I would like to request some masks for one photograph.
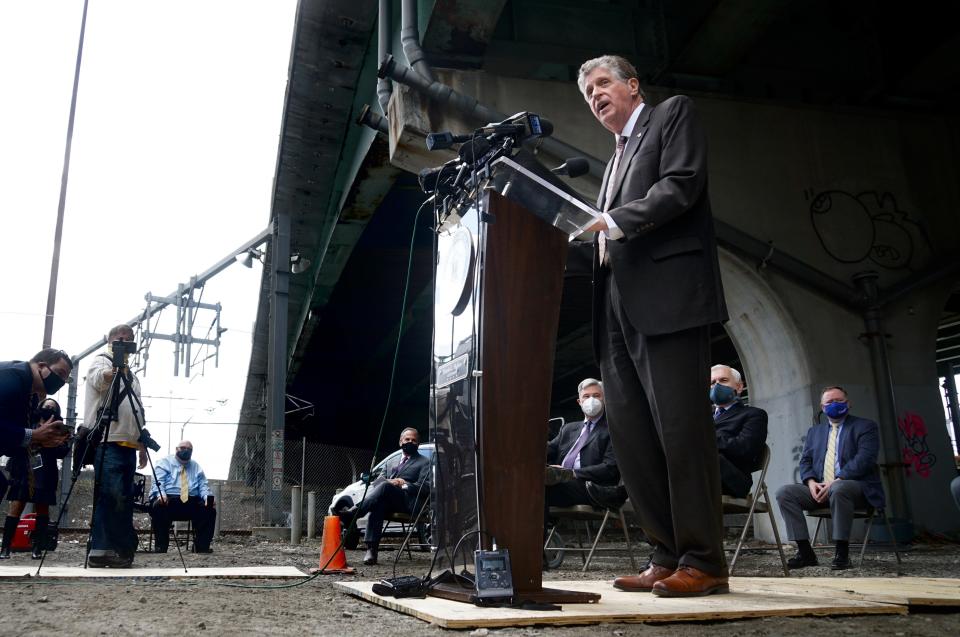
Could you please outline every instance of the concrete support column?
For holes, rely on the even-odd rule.
[[[289,292],[290,242],[290,215],[281,205],[277,211],[269,256],[271,288],[268,349],[267,392],[267,438],[265,446],[265,483],[264,516],[268,525],[281,525],[285,522],[283,512],[285,406],[287,360],[287,333]]]

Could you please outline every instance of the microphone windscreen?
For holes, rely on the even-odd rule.
[[[581,176],[589,172],[589,163],[584,157],[574,157],[572,158],[568,158],[565,162],[566,172],[569,177],[574,178]]]
[[[540,125],[541,130],[540,137],[547,137],[552,136],[554,129],[553,123],[548,120],[544,118],[540,117],[539,119]]]

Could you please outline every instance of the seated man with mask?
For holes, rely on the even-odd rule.
[[[377,565],[378,551],[384,519],[389,513],[405,513],[412,516],[416,514],[418,504],[429,498],[429,482],[431,474],[431,463],[427,457],[419,453],[419,434],[417,429],[408,426],[401,433],[399,444],[403,454],[395,461],[388,461],[380,477],[370,485],[361,503],[337,512],[345,528],[357,519],[369,514],[364,538],[367,548],[363,561],[365,565]]]
[[[719,456],[722,494],[738,498],[746,498],[752,485],[752,472],[757,466],[763,453],[767,435],[768,415],[764,410],[743,404],[739,399],[744,387],[741,372],[726,365],[715,365],[711,368],[710,399],[713,406],[713,417]]]
[[[561,428],[557,436],[547,443],[548,476],[545,496],[545,507],[562,507],[585,504],[618,509],[626,497],[618,504],[614,501],[598,501],[590,492],[595,488],[605,485],[612,489],[620,479],[603,405],[603,386],[599,380],[588,378],[579,383],[577,401],[585,416],[584,420],[567,423]]]

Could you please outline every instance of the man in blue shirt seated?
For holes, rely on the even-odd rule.
[[[158,483],[153,485],[150,494],[152,523],[155,537],[155,552],[166,553],[168,549],[170,525],[174,520],[190,520],[196,531],[194,553],[209,553],[215,525],[216,511],[205,474],[197,462],[191,459],[194,445],[185,439],[176,446],[176,453],[161,460],[155,467]]]

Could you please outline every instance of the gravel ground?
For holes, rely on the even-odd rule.
[[[192,580],[174,581],[151,579],[84,581],[0,580],[0,607],[6,609],[1,634],[32,635],[70,634],[85,635],[182,635],[205,631],[211,634],[332,635],[438,635],[443,629],[335,591],[331,583],[341,579],[375,579],[391,575],[394,552],[381,552],[381,566],[362,567],[360,551],[348,551],[348,562],[357,568],[356,576],[323,575],[299,587],[279,589],[236,588],[221,580]],[[776,618],[723,622],[672,624],[604,624],[588,627],[543,627],[489,630],[489,635],[636,635],[694,635],[794,635],[806,637],[813,634],[852,635],[956,635],[960,608],[951,612],[913,613],[905,617]],[[188,566],[292,565],[304,570],[317,566],[320,547],[315,539],[297,547],[242,537],[226,537],[215,542],[213,555],[185,554]],[[952,578],[960,575],[960,544],[919,544],[905,555],[904,575]],[[611,579],[627,560],[610,555],[595,560],[586,576],[580,574],[580,558],[568,555],[562,568],[545,574],[545,580]],[[751,554],[742,557],[736,574],[747,576],[777,575],[780,564],[775,552]],[[849,570],[840,576],[895,576],[893,554],[868,552],[863,571]],[[47,561],[47,565],[80,566],[83,559],[79,536],[67,537]],[[137,553],[136,567],[176,567],[180,563],[175,552],[163,555]],[[431,554],[414,552],[412,562],[404,555],[399,563],[399,574],[425,574]],[[803,570],[802,577],[837,576],[826,567]],[[27,553],[18,553],[7,564],[36,564]],[[248,586],[275,586],[277,581],[241,581]]]

